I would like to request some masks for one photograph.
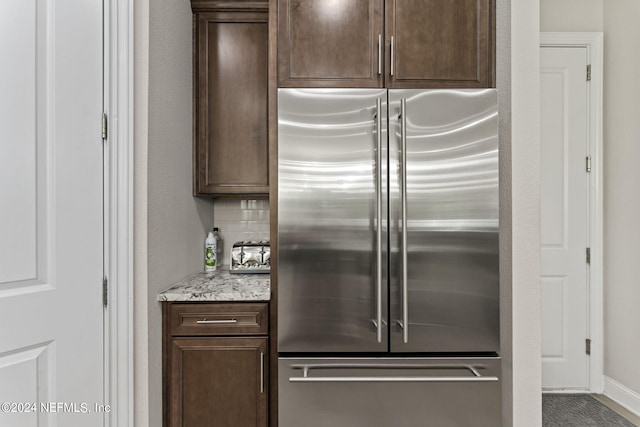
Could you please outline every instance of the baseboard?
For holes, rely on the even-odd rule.
[[[542,390],[543,395],[544,394],[590,394],[590,391],[585,389],[570,389],[564,388],[560,389],[548,388]]]
[[[640,416],[640,394],[634,391],[609,377],[604,376],[604,395],[608,397],[638,416]]]

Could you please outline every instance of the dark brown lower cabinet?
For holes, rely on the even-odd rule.
[[[165,303],[164,320],[164,422],[164,427],[266,427],[268,423],[268,336],[262,336],[241,336],[253,332],[252,327],[260,334],[265,326],[260,323],[266,322],[266,304],[264,310],[257,304],[231,304]],[[203,327],[201,331],[191,329],[190,336],[178,336],[187,328]],[[202,336],[208,334],[218,334],[222,336]],[[235,332],[240,336],[230,336]]]
[[[171,426],[198,427],[205,426],[234,427],[243,426],[250,427],[267,425],[267,403],[266,376],[267,338],[202,338],[198,339],[174,339],[171,346],[172,356],[172,395],[178,397],[171,402],[172,408]]]

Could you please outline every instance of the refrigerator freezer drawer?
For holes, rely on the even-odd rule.
[[[501,425],[501,362],[500,358],[325,358],[279,358],[278,414],[280,427],[390,427],[458,427],[462,426],[493,427]]]

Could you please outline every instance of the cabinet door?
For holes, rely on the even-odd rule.
[[[382,0],[278,0],[278,66],[280,87],[382,87],[383,82],[382,69],[382,46],[377,43],[383,39],[382,26]]]
[[[387,61],[389,65],[387,88],[413,88],[450,87],[469,88],[494,86],[494,61],[493,0],[386,0]]]
[[[194,156],[194,195],[244,195],[267,194],[269,189],[268,174],[268,12],[217,12],[199,13],[195,15],[196,34],[194,49],[195,60],[194,73],[194,98],[195,102],[194,123],[196,134]]]
[[[171,344],[170,427],[254,427],[267,427],[267,380],[268,376],[267,347],[267,338],[203,338],[201,339],[174,339]]]

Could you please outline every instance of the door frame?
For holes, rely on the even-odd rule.
[[[133,282],[134,252],[133,243],[134,173],[133,105],[134,97],[133,76],[134,56],[134,0],[103,0],[103,110],[108,116],[108,129],[104,153],[104,274],[108,282],[108,304],[105,310],[104,335],[104,385],[104,400],[112,409],[105,416],[105,427],[132,427],[134,423],[134,409]]]
[[[540,47],[582,47],[587,49],[588,62],[591,66],[591,79],[588,88],[588,153],[591,157],[591,171],[588,176],[589,182],[588,242],[591,249],[588,273],[588,333],[591,340],[591,352],[589,360],[589,391],[593,393],[602,393],[604,389],[604,380],[603,365],[604,357],[603,306],[604,302],[603,289],[603,123],[603,32],[540,32]]]

